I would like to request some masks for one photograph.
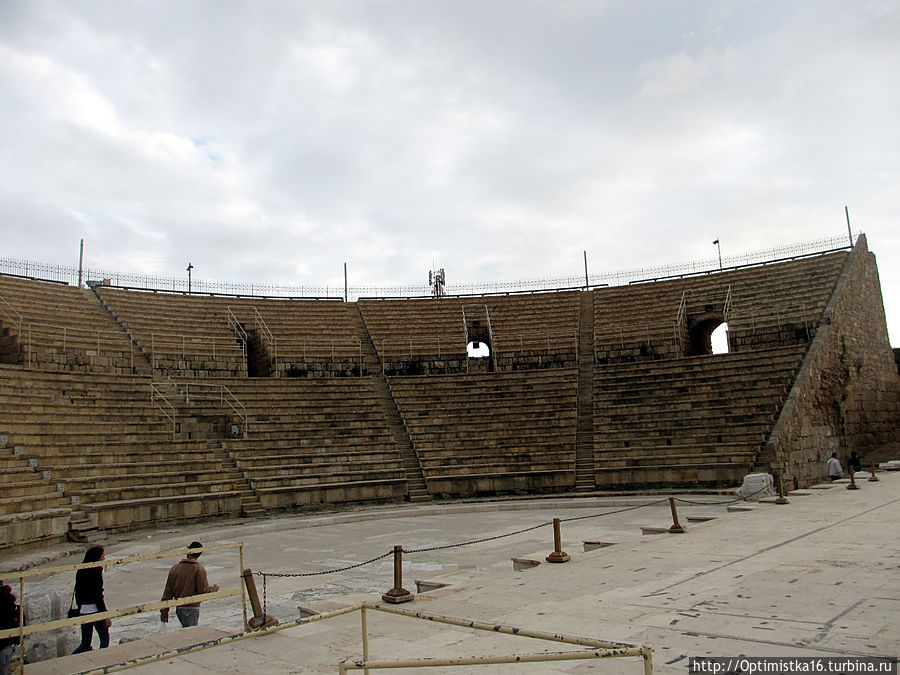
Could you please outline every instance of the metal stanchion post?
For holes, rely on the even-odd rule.
[[[786,497],[784,492],[783,481],[780,473],[778,476],[778,496],[774,503],[782,505],[785,504],[789,504],[789,501]]]
[[[876,469],[875,462],[872,462],[871,467],[871,475],[866,479],[870,482],[875,482],[879,481],[879,479],[876,475]]]
[[[242,576],[246,587],[248,596],[250,601],[254,616],[249,620],[248,624],[252,629],[264,628],[278,624],[278,620],[264,613],[263,609],[260,603],[258,594],[253,576],[252,570],[249,568],[243,570]]]
[[[848,490],[856,490],[861,488],[856,484],[855,479],[855,470],[851,469],[849,470],[850,480],[850,484],[846,486]]]
[[[673,519],[673,525],[667,530],[671,533],[685,533],[686,529],[679,521],[674,497],[669,497],[669,504]]]
[[[563,563],[570,560],[570,556],[561,550],[561,541],[560,518],[554,518],[553,521],[554,543],[554,551],[546,557],[546,562],[557,563]]]
[[[402,552],[403,550],[401,545],[395,545],[393,553],[394,563],[394,587],[381,596],[385,602],[396,604],[411,601],[415,598],[410,592],[402,587]]]

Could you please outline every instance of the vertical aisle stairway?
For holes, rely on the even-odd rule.
[[[412,443],[397,406],[386,377],[380,370],[380,364],[377,353],[357,304],[348,304],[351,320],[356,328],[361,345],[366,368],[373,378],[374,386],[382,402],[388,422],[400,451],[401,465],[405,472],[408,485],[410,502],[430,501],[431,497],[428,492],[421,466]]]
[[[593,414],[593,393],[594,355],[593,326],[594,320],[593,293],[585,290],[581,297],[578,344],[578,374],[576,438],[576,460],[575,487],[576,491],[589,491],[595,489],[593,447],[594,443]]]

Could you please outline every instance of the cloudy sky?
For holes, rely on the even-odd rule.
[[[844,204],[878,256],[892,342],[900,345],[900,86],[900,4],[893,0],[728,1],[409,0],[237,2],[60,2],[0,0],[0,256],[77,265],[79,238],[85,238],[86,266],[182,277],[189,260],[198,279],[343,285],[343,263],[348,262],[351,285],[425,284],[431,266],[446,268],[448,282],[529,279],[581,275],[585,249],[592,273],[713,258],[718,237],[725,256],[846,234]]]

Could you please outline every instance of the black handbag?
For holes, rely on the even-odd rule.
[[[68,618],[73,618],[77,617],[81,615],[80,608],[75,605],[75,591],[73,588],[73,593],[69,608],[67,612]]]

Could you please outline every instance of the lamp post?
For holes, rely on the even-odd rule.
[[[192,270],[195,267],[189,262],[188,266],[187,266],[186,270],[188,274],[188,293],[191,294],[192,286],[192,280],[191,276]]]
[[[712,242],[713,244],[717,246],[718,252],[718,256],[720,272],[722,269],[722,265],[721,252],[720,241],[718,238]]]

